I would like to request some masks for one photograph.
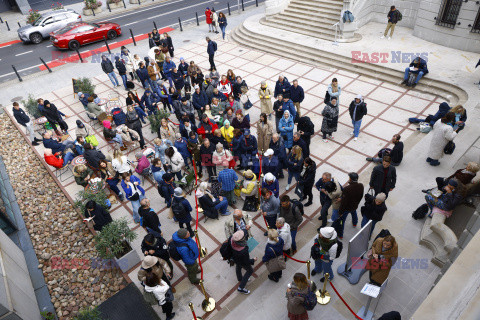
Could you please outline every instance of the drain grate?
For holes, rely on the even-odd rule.
[[[184,43],[186,43],[190,42],[190,40],[183,40]]]

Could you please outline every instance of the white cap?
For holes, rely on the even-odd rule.
[[[265,174],[265,178],[264,176],[265,181],[275,181],[275,177],[272,173],[268,172],[269,173]]]
[[[332,227],[325,227],[320,229],[320,233],[322,236],[323,237],[331,240],[335,233],[335,229]]]
[[[269,156],[274,155],[274,151],[271,149],[267,149],[264,154],[264,156]]]
[[[362,95],[358,94],[355,98],[360,100],[364,100],[363,99]]]

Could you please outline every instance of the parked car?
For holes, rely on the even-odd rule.
[[[111,40],[122,34],[121,33],[121,28],[118,24],[110,22],[89,23],[83,22],[79,22],[70,24],[59,30],[50,34],[53,46],[60,49],[69,49],[73,50],[77,49],[81,46],[90,43],[98,41],[102,41],[104,37]]]
[[[17,30],[19,38],[24,42],[31,42],[37,44],[43,41],[43,39],[48,37],[51,32],[58,30],[64,27],[70,23],[81,22],[82,18],[80,14],[71,9],[62,9],[48,12],[43,14],[32,24],[28,24],[21,27]]]

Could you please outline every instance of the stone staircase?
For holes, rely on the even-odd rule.
[[[335,37],[335,29],[332,25],[339,21],[343,5],[343,0],[292,0],[283,12],[261,19],[260,23],[270,26],[299,33],[310,36],[333,41]]]

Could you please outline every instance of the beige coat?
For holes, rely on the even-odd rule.
[[[257,141],[258,149],[259,153],[265,152],[269,147],[270,141],[273,134],[273,127],[270,121],[269,122],[268,119],[266,124],[262,124],[259,120],[257,123]]]
[[[232,218],[226,221],[224,227],[225,234],[227,239],[234,234],[235,228],[234,229],[235,224],[235,220],[233,216],[232,217]],[[243,213],[243,219],[245,223],[246,226],[250,225],[251,227],[253,223],[249,214],[245,213]],[[250,229],[248,231],[249,237],[253,237],[252,236]]]
[[[160,263],[160,267],[154,266],[152,268],[153,273],[155,273],[159,279],[161,279],[163,275],[164,271],[167,274],[171,274],[171,270],[166,261],[160,258],[156,257]],[[138,280],[144,282],[146,277],[147,272],[142,268],[139,269],[137,276]]]
[[[371,271],[372,274],[371,279],[372,280],[379,284],[381,284],[387,279],[392,266],[394,265],[398,256],[398,246],[396,242],[389,250],[382,252],[383,238],[379,238],[375,240],[372,246],[372,249],[376,254],[383,255],[385,259],[378,260],[374,260],[373,256],[368,260],[367,264],[366,269]]]
[[[176,140],[175,135],[177,133],[176,126],[169,122],[167,125],[167,129],[162,126],[160,126],[160,135],[161,139],[167,139],[173,143]]]
[[[337,199],[341,199],[342,195],[342,192],[340,184],[339,184],[337,179],[334,179],[337,188],[334,192],[328,193],[327,192],[327,196],[332,200],[332,209],[334,209],[338,210],[340,206],[341,201],[336,201]]]
[[[270,89],[267,84],[265,90],[264,90],[260,88],[259,91],[259,95],[261,106],[261,111],[262,113],[266,113],[268,115],[272,113],[273,112],[273,108],[271,99],[272,97],[272,93]]]

